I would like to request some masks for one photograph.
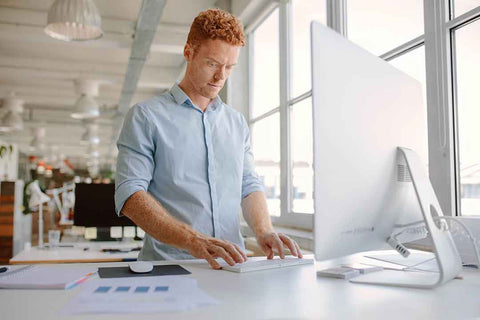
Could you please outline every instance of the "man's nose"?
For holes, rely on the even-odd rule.
[[[226,71],[225,67],[220,67],[222,68],[219,68],[215,74],[215,80],[224,80],[226,77]]]

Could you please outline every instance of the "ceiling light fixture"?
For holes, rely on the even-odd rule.
[[[101,37],[103,33],[101,26],[101,18],[93,0],[56,0],[49,9],[48,16],[47,25],[44,30],[46,34],[53,38],[65,41],[80,41],[97,39]]]
[[[23,111],[23,107],[24,101],[16,98],[9,98],[11,97],[3,99],[3,108],[7,110],[7,112],[3,118],[0,124],[0,132],[8,132],[21,131],[23,128],[23,121],[21,115]]]
[[[85,156],[87,158],[99,158],[100,156],[100,152],[97,145],[89,144],[87,148],[87,152]]]
[[[80,143],[84,145],[92,144],[97,145],[100,143],[100,139],[98,135],[98,124],[94,123],[88,120],[84,120],[86,129],[85,133],[82,135]]]
[[[100,113],[100,108],[94,97],[98,95],[99,83],[95,81],[83,80],[79,80],[75,82],[77,91],[81,95],[75,104],[75,109],[71,116],[72,118],[77,119],[91,119],[99,117]]]
[[[45,142],[46,132],[46,128],[44,127],[36,127],[31,129],[34,137],[30,143],[30,152],[31,152],[39,156],[43,156],[45,152],[46,146]]]

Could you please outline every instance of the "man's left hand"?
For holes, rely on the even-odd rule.
[[[274,256],[274,251],[278,252],[278,255],[283,259],[285,258],[284,247],[288,248],[293,256],[295,256],[299,258],[303,258],[300,248],[296,242],[284,234],[280,233],[272,232],[267,232],[257,236],[257,241],[259,245],[266,255],[268,259],[272,259]]]

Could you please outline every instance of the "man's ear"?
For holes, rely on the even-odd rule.
[[[187,62],[190,62],[193,57],[194,53],[194,50],[191,44],[187,42],[184,48],[184,56]]]

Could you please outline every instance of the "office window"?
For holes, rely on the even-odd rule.
[[[403,1],[385,0],[348,0],[345,13],[338,9],[337,3],[324,0],[292,0],[275,2],[277,7],[253,32],[255,49],[250,51],[253,74],[250,111],[254,142],[259,138],[255,151],[257,169],[266,181],[270,210],[274,214],[273,221],[283,225],[311,229],[313,206],[312,196],[313,174],[312,165],[311,90],[309,25],[312,19],[326,23],[327,10],[332,10],[332,26],[347,26],[347,38],[380,57],[419,81],[423,87],[425,107],[428,87],[431,100],[439,107],[431,106],[424,111],[432,110],[431,119],[429,153],[421,156],[427,161],[432,173],[437,175],[432,181],[441,199],[449,199],[442,205],[449,206],[460,199],[452,199],[452,174],[454,165],[459,165],[461,202],[462,214],[480,214],[480,145],[475,140],[480,134],[475,123],[480,123],[480,95],[474,85],[480,82],[480,73],[478,59],[480,32],[480,0],[450,0],[450,7],[454,8],[449,21],[444,21],[448,14],[448,7],[439,6],[430,1],[407,0]],[[270,57],[271,68],[258,57],[263,48],[270,51],[262,57]],[[455,122],[444,122],[450,120],[449,111],[453,100]],[[451,206],[444,209],[447,214],[460,214]],[[429,34],[424,34],[424,21],[430,22]],[[459,151],[455,162],[449,162],[455,149]],[[455,145],[438,148],[446,142],[455,140]],[[267,79],[261,81],[257,73],[264,73],[268,75]],[[265,138],[266,131],[275,132],[275,136]],[[447,39],[449,35],[453,35],[451,44],[447,41],[443,42],[439,39]],[[269,87],[264,93],[261,88],[267,82]],[[430,39],[426,49],[424,39]],[[458,136],[451,137],[453,131],[458,132]],[[280,92],[280,88],[285,88],[287,92]],[[453,70],[446,74],[443,70]]]
[[[415,0],[406,0],[402,1],[394,0],[348,0],[347,8],[348,36],[349,39],[375,54],[380,55],[410,40],[422,35],[424,33],[423,12],[423,1]]]
[[[279,106],[279,32],[278,28],[279,20],[279,14],[277,8],[272,13],[253,33],[253,57],[251,57],[253,64],[252,73],[253,71],[253,85],[250,87],[253,92],[253,99],[250,114],[253,119]]]
[[[457,90],[456,95],[457,109],[459,156],[460,165],[461,205],[461,213],[464,215],[480,215],[480,125],[480,92],[478,88],[478,83],[480,83],[480,41],[480,21],[476,21],[454,31]]]
[[[292,179],[292,211],[295,213],[302,213],[313,214],[313,153],[312,102],[312,98],[310,97],[292,106],[291,111],[291,139]]]
[[[424,118],[427,122],[427,112],[426,89],[426,79],[425,56],[425,49],[423,45],[389,61],[393,66],[407,74],[420,82],[422,86],[424,113],[425,111]],[[425,161],[428,165],[428,150],[425,150],[425,154],[420,154],[421,159]],[[425,137],[428,137],[428,127],[426,123],[425,128]]]
[[[424,100],[426,96],[426,80],[425,57],[425,50],[423,44],[422,46],[393,59],[388,62],[398,69],[404,72],[408,75],[414,78],[420,82],[423,90]],[[426,101],[423,102],[426,103]]]
[[[451,4],[453,11],[453,17],[457,17],[475,8],[476,7],[480,6],[480,0],[451,0]]]
[[[311,79],[310,64],[311,60],[310,53],[310,23],[315,20],[326,24],[326,7],[325,0],[292,0],[293,19],[292,30],[292,52],[291,75],[291,96],[295,97],[311,90]]]
[[[256,171],[264,183],[267,202],[270,214],[274,216],[280,216],[280,127],[279,114],[278,112],[263,119],[256,121],[251,127],[252,147],[252,151],[254,155],[254,162]]]

